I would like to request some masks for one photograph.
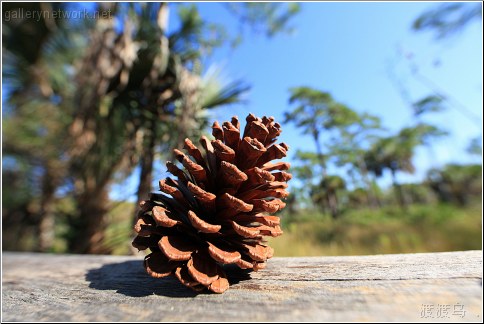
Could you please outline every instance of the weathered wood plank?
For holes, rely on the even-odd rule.
[[[223,295],[207,294],[197,295],[171,278],[159,279],[150,278],[144,271],[140,257],[56,255],[25,253],[4,253],[2,273],[2,320],[7,321],[394,321],[398,320],[415,321],[482,321],[482,251],[338,257],[275,258],[270,260],[266,270],[248,275],[241,272],[234,273],[237,282]]]

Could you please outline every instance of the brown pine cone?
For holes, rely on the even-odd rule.
[[[149,200],[142,202],[135,229],[137,235],[132,244],[140,250],[149,249],[153,252],[145,257],[144,265],[149,275],[159,278],[174,274],[182,284],[198,291],[206,289],[216,293],[223,293],[229,285],[222,264],[234,264],[243,269],[264,269],[267,260],[273,256],[273,249],[265,244],[264,236],[276,237],[282,234],[279,217],[268,215],[286,207],[282,200],[288,196],[287,183],[291,178],[290,174],[283,171],[289,169],[290,164],[285,162],[271,163],[273,159],[285,158],[288,147],[285,143],[274,144],[281,132],[280,125],[271,117],[258,118],[250,113],[241,140],[240,133],[240,124],[236,116],[221,126],[216,122],[212,125],[214,140],[210,141],[203,135],[200,140],[205,155],[188,139],[184,140],[187,155],[175,148],[175,156],[185,169],[181,169],[171,162],[167,163],[168,171],[179,179],[167,178],[159,182],[161,193],[152,193]]]

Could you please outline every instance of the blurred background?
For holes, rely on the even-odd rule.
[[[481,2],[451,3],[398,3],[2,3],[2,244],[4,250],[80,253],[130,254],[136,205],[156,189],[158,180],[167,176],[165,162],[172,159],[171,153],[187,136],[195,141],[202,134],[210,134],[211,122],[229,120],[234,114],[243,120],[249,112],[275,117],[283,126],[282,140],[291,147],[287,159],[292,165],[287,209],[280,213],[285,234],[270,241],[278,256],[375,254],[482,249],[482,6]]]

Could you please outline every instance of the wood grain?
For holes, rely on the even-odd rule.
[[[232,280],[231,288],[223,295],[207,294],[196,294],[172,278],[156,279],[150,278],[145,272],[142,265],[142,257],[59,255],[3,252],[2,281],[2,321],[9,321],[373,321],[482,321],[482,250],[461,252],[335,257],[272,258],[265,270],[255,273],[231,270]]]

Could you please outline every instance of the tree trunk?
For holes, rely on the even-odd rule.
[[[152,189],[151,184],[153,179],[152,175],[157,137],[157,127],[158,115],[155,113],[147,122],[147,126],[143,141],[143,146],[140,159],[140,174],[137,195],[137,201],[133,221],[134,224],[137,220],[137,213],[139,209],[139,204],[143,201],[147,199]],[[165,34],[168,26],[169,10],[168,3],[162,2],[157,12],[157,24],[161,31],[160,43],[161,53],[163,57],[157,56],[153,63],[153,70],[158,72],[148,74],[149,83],[156,84],[158,77],[166,72],[169,53],[169,48],[168,39]],[[154,106],[159,105],[158,101],[160,94],[152,92],[152,87],[147,87],[145,95],[151,101]]]
[[[55,191],[57,188],[59,180],[62,176],[62,168],[55,162],[56,165],[52,165],[52,161],[47,161],[44,166],[45,170],[42,179],[42,190],[39,213],[38,236],[39,241],[37,248],[39,252],[47,252],[51,250],[54,244],[55,232],[54,234],[55,219],[52,208],[54,203],[55,195]]]
[[[146,136],[143,147],[142,154],[140,161],[141,172],[140,173],[140,177],[137,194],[137,200],[136,211],[138,210],[140,202],[147,199],[150,192],[151,192],[152,174],[155,152],[156,140],[156,121],[152,120],[150,123],[150,128],[145,136]],[[135,212],[134,222],[136,222],[137,217]]]
[[[370,177],[368,177],[369,184],[371,187],[374,196],[376,207],[380,208],[382,207],[382,203],[379,197],[379,195],[375,188],[376,187],[378,187],[377,180],[376,182],[376,177],[370,179]]]
[[[55,230],[54,232],[55,224],[55,218],[54,214],[50,211],[45,211],[48,210],[43,208],[43,214],[41,217],[38,230],[39,239],[39,243],[38,248],[39,252],[48,252],[52,250],[54,242],[55,236]],[[51,207],[53,199],[48,203]]]
[[[338,201],[336,193],[331,191],[329,193],[328,191],[327,199],[329,206],[332,218],[334,219],[338,218],[339,214],[338,205]]]
[[[315,142],[316,148],[317,153],[320,164],[322,171],[323,181],[327,176],[326,163],[324,155],[323,156],[321,145],[319,141],[319,132],[314,132],[313,134],[313,138]],[[333,218],[337,218],[338,216],[338,204],[337,199],[335,193],[331,192],[327,192],[325,195],[326,199],[326,203]]]
[[[369,203],[369,207],[374,208],[380,207],[381,206],[373,187],[368,175],[368,170],[366,164],[362,159],[358,159],[358,167],[362,176],[363,180],[365,183],[367,187],[367,198]]]
[[[403,194],[401,186],[398,183],[396,177],[396,171],[392,169],[391,171],[392,175],[392,179],[393,185],[395,192],[397,200],[402,209],[406,211],[407,207]]]
[[[78,200],[79,204],[78,207],[79,211],[78,215],[79,219],[75,220],[75,225],[74,235],[71,240],[69,246],[69,250],[75,253],[106,254],[110,252],[101,245],[104,237],[105,225],[105,215],[107,211],[108,197],[108,193],[105,187],[92,190],[86,189]]]

